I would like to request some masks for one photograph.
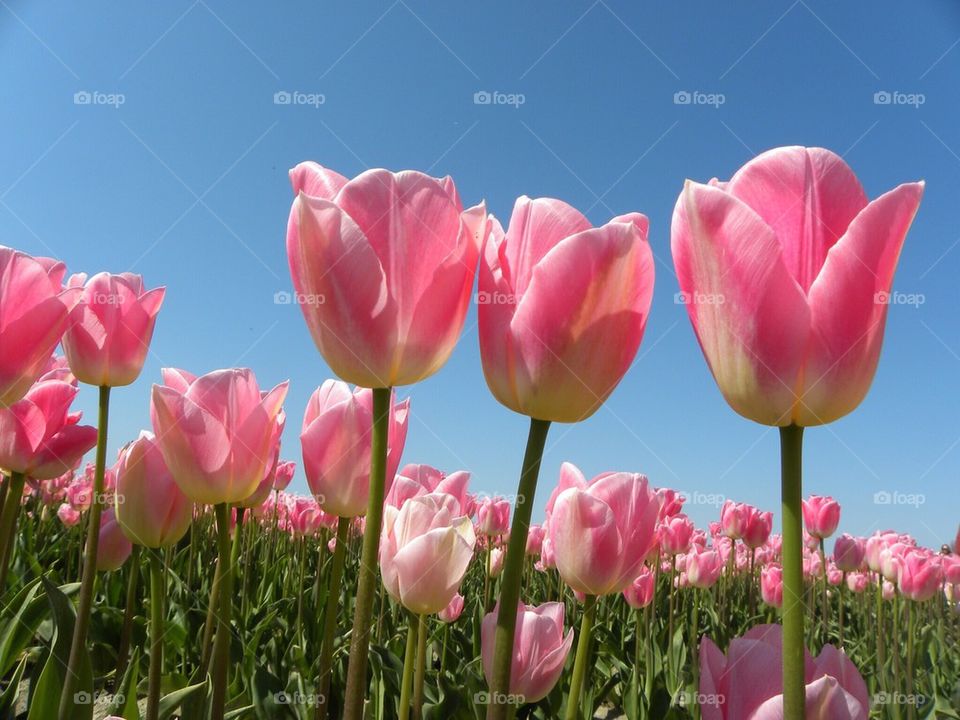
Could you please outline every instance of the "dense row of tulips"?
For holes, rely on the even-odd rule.
[[[847,164],[828,150],[793,147],[772,150],[747,163],[729,182],[685,183],[671,229],[673,257],[687,311],[713,376],[731,408],[752,421],[781,428],[782,533],[774,535],[772,513],[727,502],[716,525],[699,531],[682,511],[684,498],[633,472],[604,472],[589,481],[573,463],[564,463],[541,525],[531,523],[542,456],[551,422],[580,422],[595,413],[626,373],[640,345],[653,297],[654,265],[645,215],[628,212],[598,228],[561,200],[519,198],[506,231],[481,203],[465,209],[452,179],[372,169],[351,180],[312,162],[293,168],[287,249],[296,297],[316,346],[337,378],[325,381],[309,398],[299,439],[311,499],[285,494],[294,466],[279,459],[287,383],[263,390],[250,369],[232,368],[201,375],[166,367],[150,393],[151,432],[143,431],[108,468],[106,447],[111,388],[132,384],[141,371],[164,295],[132,274],[65,277],[63,264],[0,247],[0,467],[6,471],[0,527],[0,583],[24,603],[43,592],[54,614],[56,631],[38,657],[16,658],[5,696],[11,701],[27,667],[40,668],[30,691],[30,717],[90,717],[93,690],[90,620],[111,589],[98,586],[97,570],[116,572],[132,556],[116,671],[95,676],[135,701],[139,649],[130,657],[140,560],[147,559],[150,602],[145,717],[271,715],[262,687],[287,680],[264,652],[266,626],[250,634],[252,616],[280,598],[255,582],[280,567],[294,576],[278,583],[296,599],[292,641],[298,680],[309,688],[309,710],[316,718],[481,713],[493,720],[531,713],[575,719],[611,702],[633,717],[663,717],[662,698],[708,720],[867,718],[871,701],[865,681],[845,651],[851,634],[875,650],[873,691],[941,699],[953,689],[936,674],[917,678],[916,623],[938,630],[922,647],[943,654],[954,631],[960,564],[893,533],[858,539],[842,535],[829,558],[823,542],[837,530],[840,508],[830,497],[801,500],[802,428],[832,421],[854,410],[866,394],[879,359],[889,291],[903,241],[922,196],[923,183],[904,184],[870,202]],[[468,473],[401,464],[412,398],[398,399],[393,388],[416,383],[442,368],[462,331],[477,273],[480,352],[487,385],[501,404],[531,419],[515,502],[471,494]],[[452,662],[481,661],[486,686],[456,711],[446,641],[437,649],[434,616],[455,627],[470,606],[472,635]],[[600,672],[598,639],[619,629],[608,622],[636,608],[635,662]],[[83,426],[69,408],[81,382],[100,389],[98,428]],[[40,561],[50,553],[37,539],[77,545],[77,527],[87,529],[81,564],[70,550],[48,571]],[[406,627],[398,683],[387,682],[393,633]],[[183,597],[195,595],[203,587],[204,618],[194,637]],[[165,643],[171,615],[196,653]],[[178,682],[171,681],[164,649],[179,650]],[[253,669],[238,673],[235,637]],[[97,459],[81,473],[76,470],[94,445]],[[118,714],[138,718],[140,710],[127,701]],[[878,604],[857,603],[873,587]],[[581,624],[575,635],[564,623],[574,615]]]

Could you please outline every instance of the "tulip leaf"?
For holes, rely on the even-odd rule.
[[[140,653],[140,647],[135,647],[131,655],[124,675],[113,698],[110,710],[110,714],[129,720],[141,720],[137,700],[137,688]]]
[[[169,720],[184,701],[202,693],[207,687],[207,680],[202,682],[190,685],[169,693],[160,699],[158,715],[161,720]]]

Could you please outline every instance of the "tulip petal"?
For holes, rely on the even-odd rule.
[[[576,488],[565,490],[556,500],[550,522],[550,534],[557,560],[557,568],[564,581],[573,589],[591,595],[602,595],[616,591],[615,584],[622,559],[623,546],[614,513],[602,500]]]
[[[689,315],[706,360],[725,399],[740,415],[767,425],[790,425],[803,352],[809,335],[810,313],[803,291],[790,274],[782,258],[781,246],[773,232],[748,205],[720,189],[688,181],[675,207],[672,230],[672,250],[677,273]]]

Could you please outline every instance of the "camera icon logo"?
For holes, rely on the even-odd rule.
[[[487,91],[478,91],[474,93],[473,98],[474,104],[479,105],[490,105],[492,102],[492,94]]]
[[[78,691],[73,695],[74,704],[79,705],[88,705],[92,703],[93,699],[90,693],[85,691]]]
[[[75,105],[90,105],[92,102],[92,95],[90,92],[83,90],[85,91],[79,91],[74,93],[73,97],[73,101]]]
[[[281,290],[274,293],[273,300],[275,305],[288,305],[292,303],[292,294],[287,291]]]
[[[892,100],[892,94],[888,91],[878,91],[874,93],[874,104],[879,105],[887,105],[891,104]]]
[[[678,91],[674,93],[673,100],[674,104],[679,105],[687,105],[691,104],[692,100],[692,94],[688,91]]]
[[[873,500],[874,504],[879,505],[890,505],[892,502],[892,496],[890,492],[886,491],[879,491],[873,494]]]
[[[292,101],[292,96],[290,92],[286,91],[276,91],[273,96],[273,101],[275,105],[290,105]]]

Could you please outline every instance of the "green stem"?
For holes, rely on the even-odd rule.
[[[134,616],[138,599],[137,594],[140,565],[139,559],[140,551],[140,545],[133,544],[130,558],[127,564],[128,574],[124,615],[117,657],[118,663],[114,677],[117,684],[121,682],[126,670],[128,660],[130,639],[132,633]]]
[[[802,427],[792,425],[780,428],[781,448],[782,503],[783,525],[782,531],[783,593],[782,621],[783,629],[783,658],[782,663],[784,702],[784,720],[804,720],[805,713],[804,650],[804,592],[802,558]]]
[[[222,574],[225,563],[222,558],[218,556],[215,567],[213,581],[208,601],[208,606],[201,643],[201,658],[198,677],[203,678],[208,672],[213,643],[214,627],[216,623],[217,611],[220,599]]]
[[[59,717],[66,717],[70,715],[74,706],[74,695],[76,691],[82,654],[86,651],[86,639],[96,581],[96,568],[105,474],[110,388],[102,385],[99,389],[99,405],[98,430],[93,495],[88,522],[88,531],[77,611],[69,658],[59,705]]]
[[[329,710],[328,697],[332,664],[333,646],[335,637],[341,584],[345,560],[347,536],[351,518],[340,517],[338,521],[335,547],[324,617],[324,627],[320,658],[320,668],[318,680],[318,693],[315,720],[326,720]]]
[[[844,644],[844,622],[845,610],[844,597],[847,581],[847,575],[845,570],[841,576],[841,582],[838,588],[839,618],[839,622],[838,626],[839,632],[839,648],[843,650]]]
[[[645,676],[644,691],[645,711],[649,717],[654,681],[654,669],[653,646],[656,635],[653,625],[653,602],[644,609],[645,641],[645,655],[644,666]]]
[[[0,595],[5,591],[9,565],[12,554],[12,549],[15,544],[17,519],[20,512],[25,477],[23,473],[13,472],[4,486],[9,486],[4,499],[2,514],[0,514],[0,560]]]
[[[426,664],[427,638],[427,616],[421,613],[418,618],[417,647],[417,657],[413,693],[413,716],[414,720],[421,720],[422,714],[423,694]]]
[[[566,720],[576,720],[579,716],[579,709],[582,693],[586,682],[589,660],[589,648],[597,602],[596,596],[588,596],[585,601],[581,624],[580,635],[577,641],[577,648],[575,661],[565,716]]]
[[[522,466],[510,536],[500,586],[499,608],[494,643],[493,677],[490,690],[491,701],[488,706],[487,720],[507,720],[509,705],[498,700],[509,697],[511,669],[517,610],[521,589],[521,577],[527,537],[543,452],[550,422],[531,418],[527,444]]]
[[[409,615],[408,630],[401,685],[401,693],[398,711],[398,720],[408,720],[410,712],[411,700],[411,691],[413,680],[417,639],[417,632],[412,615]]]
[[[233,568],[231,562],[230,507],[226,502],[215,505],[217,523],[218,553],[222,561],[219,596],[217,611],[218,624],[214,643],[213,660],[213,689],[210,720],[223,720],[226,701],[228,679],[232,596]]]
[[[701,604],[701,591],[697,588],[692,588],[693,598],[693,611],[691,635],[691,654],[692,660],[691,667],[693,678],[693,691],[694,697],[693,708],[694,720],[700,720],[701,714],[699,692],[699,619]]]
[[[376,592],[378,565],[378,553],[382,522],[388,442],[389,421],[391,410],[391,388],[378,388],[373,390],[373,429],[371,447],[371,466],[369,496],[360,565],[345,695],[344,720],[362,720],[367,686],[367,666],[372,610]]]
[[[159,706],[162,671],[164,610],[165,582],[159,549],[149,553],[151,606],[150,607],[150,652],[148,690],[146,713],[146,720],[157,720],[159,716]]]
[[[906,605],[908,631],[907,635],[906,660],[906,674],[907,714],[908,720],[914,720],[916,715],[916,704],[914,696],[914,643],[915,627],[913,607],[913,600],[907,600]]]

